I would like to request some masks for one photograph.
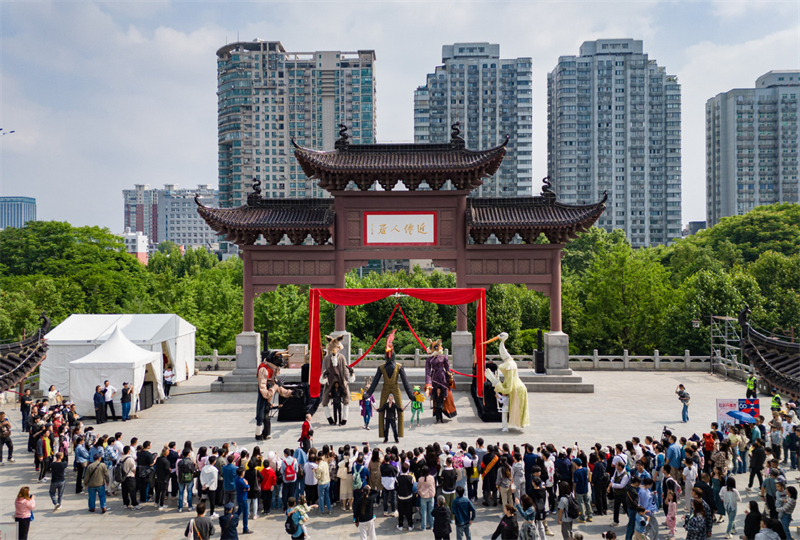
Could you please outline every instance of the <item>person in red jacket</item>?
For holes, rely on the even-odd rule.
[[[277,480],[275,471],[271,467],[269,460],[264,461],[265,467],[260,471],[261,483],[261,489],[262,507],[266,516],[270,513],[274,485],[275,487]]]
[[[311,420],[312,416],[308,413],[305,417],[305,420],[302,426],[301,436],[299,440],[303,449],[307,454],[311,447],[311,443],[313,436],[313,431],[311,428]]]

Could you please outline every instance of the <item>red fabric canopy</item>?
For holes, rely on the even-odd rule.
[[[309,376],[310,396],[317,398],[320,393],[320,384],[322,349],[319,321],[319,305],[320,297],[333,304],[348,306],[362,305],[380,300],[398,293],[404,294],[420,300],[438,304],[451,305],[460,305],[477,301],[477,319],[475,331],[475,357],[477,365],[477,390],[479,397],[483,397],[485,361],[485,345],[481,345],[486,339],[486,293],[484,288],[426,289],[403,288],[391,289],[312,289],[309,294],[309,319],[310,365]]]

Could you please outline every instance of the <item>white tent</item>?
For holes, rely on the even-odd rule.
[[[121,410],[119,403],[123,382],[133,384],[134,392],[131,409],[132,413],[139,410],[139,395],[146,381],[153,382],[154,399],[164,398],[163,384],[162,355],[156,351],[147,351],[136,345],[126,338],[119,328],[115,328],[109,338],[100,346],[82,358],[69,362],[70,378],[69,399],[76,404],[78,413],[87,416],[94,416],[93,396],[97,385],[102,385],[105,379],[118,390],[115,400],[115,411],[119,414]]]
[[[114,329],[118,328],[128,340],[145,350],[162,353],[165,362],[171,363],[174,369],[176,382],[181,382],[194,374],[195,344],[195,327],[175,314],[74,314],[65,320],[45,336],[49,345],[47,357],[40,367],[40,388],[46,393],[52,383],[63,395],[68,392],[70,385],[70,362],[85,356],[109,339]]]

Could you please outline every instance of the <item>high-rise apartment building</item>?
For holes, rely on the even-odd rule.
[[[596,225],[607,230],[623,229],[634,247],[668,243],[681,237],[681,90],[676,76],[670,75],[644,52],[642,41],[630,39],[605,39],[582,43],[579,56],[563,56],[548,77],[548,172],[559,199],[568,203],[593,202],[608,191],[607,209]]]
[[[427,75],[426,84],[417,88],[414,95],[414,140],[418,143],[445,143],[450,141],[452,124],[460,122],[467,149],[480,150],[501,144],[509,136],[506,156],[498,172],[472,193],[477,196],[531,196],[532,189],[532,58],[500,59],[499,44],[481,43],[457,43],[442,47],[442,65],[436,67],[433,73]]]
[[[351,143],[360,144],[374,143],[376,135],[376,111],[375,54],[374,50],[299,52],[287,52],[279,41],[255,41],[229,44],[217,50],[219,175],[220,206],[235,207],[245,204],[253,179],[260,181],[264,197],[275,198],[304,197],[324,197],[328,194],[305,177],[292,152],[291,138],[296,137],[298,144],[322,150],[333,150],[339,131],[339,124],[346,124]]]
[[[3,196],[0,199],[0,230],[7,228],[23,228],[28,221],[36,221],[36,199],[31,197]]]
[[[167,240],[186,247],[208,246],[219,243],[217,235],[200,217],[196,210],[195,195],[199,197],[200,202],[207,206],[219,206],[218,191],[205,184],[198,185],[196,189],[180,189],[174,184],[165,184],[163,189],[151,189],[148,184],[137,184],[133,190],[123,190],[124,204],[124,229],[136,232],[141,232],[155,245]]]
[[[787,71],[770,71],[756,80],[755,88],[734,89],[709,99],[706,104],[706,206],[707,224],[710,228],[723,217],[744,214],[756,206],[782,202],[800,203],[800,193],[798,189],[798,94],[800,90],[800,70]]]

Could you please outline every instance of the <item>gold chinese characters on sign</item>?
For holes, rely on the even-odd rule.
[[[415,245],[432,245],[436,244],[435,231],[435,224],[436,216],[435,212],[423,213],[365,213],[365,245],[378,244],[388,245],[396,244]]]

